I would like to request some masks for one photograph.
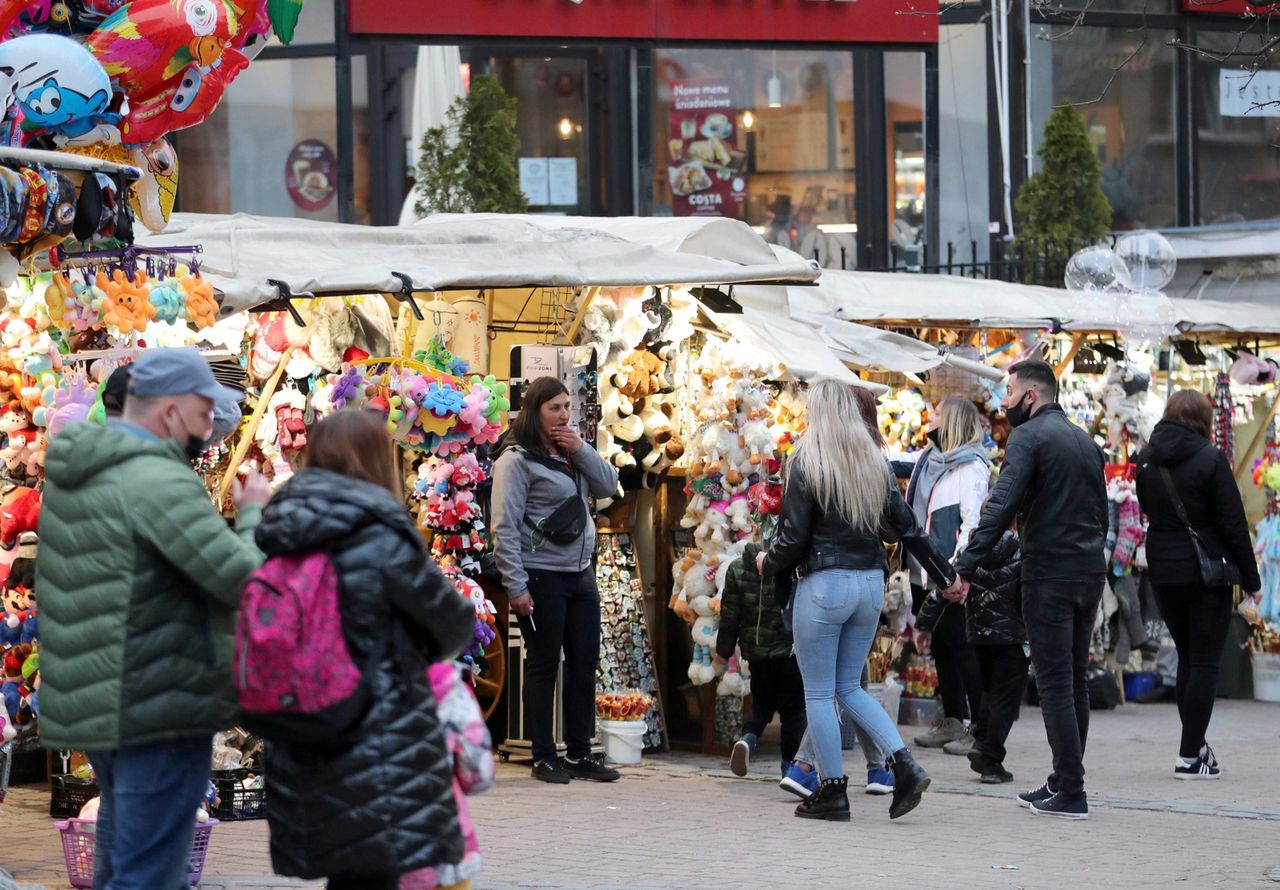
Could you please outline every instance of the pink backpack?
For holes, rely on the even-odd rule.
[[[359,722],[371,698],[360,668],[354,663],[343,636],[336,570],[324,552],[272,556],[245,582],[235,642],[233,674],[244,726],[270,741],[304,745],[329,743]]]

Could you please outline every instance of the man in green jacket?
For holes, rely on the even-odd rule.
[[[217,384],[206,361],[191,348],[147,351],[134,363],[123,417],[110,419],[105,427],[87,423],[71,425],[50,441],[36,575],[41,597],[42,663],[42,741],[46,748],[85,750],[93,766],[101,794],[95,857],[95,887],[101,890],[172,890],[184,887],[197,806],[208,785],[212,733],[232,725],[236,714],[230,674],[230,650],[241,586],[262,559],[252,536],[271,490],[257,474],[233,488],[239,530],[229,530],[190,464],[212,435],[215,404],[235,392]]]

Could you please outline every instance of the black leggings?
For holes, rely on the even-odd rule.
[[[781,758],[784,765],[794,761],[807,726],[806,706],[803,682],[795,655],[785,658],[752,660],[750,664],[751,676],[751,713],[744,725],[744,732],[760,736],[772,720],[776,711],[781,721]]]
[[[1182,726],[1180,757],[1194,759],[1206,743],[1206,735],[1213,709],[1220,665],[1232,611],[1231,591],[1226,588],[1207,588],[1201,585],[1155,585],[1155,594],[1160,611],[1176,646],[1178,657],[1176,699]]]
[[[371,875],[356,877],[330,877],[326,885],[326,890],[396,890],[399,883],[399,875]]]
[[[976,723],[981,713],[983,692],[982,679],[976,655],[966,636],[964,606],[948,603],[942,610],[933,631],[932,652],[938,676],[938,690],[942,700],[944,717],[962,720],[967,717]],[[913,585],[913,600],[917,612],[927,593],[924,589]]]

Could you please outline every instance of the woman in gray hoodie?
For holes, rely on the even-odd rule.
[[[595,685],[600,646],[600,605],[594,570],[595,529],[589,513],[588,496],[605,497],[615,494],[618,479],[613,468],[570,426],[570,399],[567,389],[553,377],[535,378],[523,392],[519,414],[513,419],[493,474],[492,523],[496,561],[513,612],[517,615],[525,643],[524,717],[534,760],[532,777],[553,784],[569,784],[572,778],[614,781],[620,776],[590,752],[595,725]],[[563,707],[567,758],[558,758],[553,733],[555,687],[562,648],[564,653]]]

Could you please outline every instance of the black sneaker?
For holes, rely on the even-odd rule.
[[[1189,761],[1179,757],[1175,762],[1175,778],[1182,780],[1218,780],[1221,776],[1221,770],[1211,748],[1206,745],[1197,757]]]
[[[1033,804],[1046,801],[1058,793],[1046,783],[1045,784],[1033,790],[1019,793],[1017,799],[1020,806],[1029,807]]]
[[[532,777],[537,780],[552,784],[567,785],[571,783],[571,777],[560,760],[560,758],[536,761],[532,768]]]
[[[601,755],[587,755],[577,760],[566,758],[564,762],[564,769],[571,778],[591,780],[603,782],[612,782],[620,779],[620,773],[616,770],[605,766]]]
[[[1076,795],[1069,795],[1060,792],[1043,801],[1031,802],[1030,807],[1032,814],[1055,817],[1068,820],[1082,821],[1088,819],[1088,807],[1086,794],[1082,792]]]

